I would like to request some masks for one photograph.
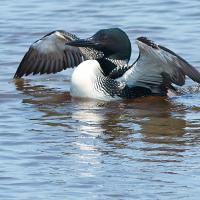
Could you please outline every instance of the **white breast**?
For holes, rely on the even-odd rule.
[[[95,89],[95,82],[97,78],[95,78],[99,75],[100,76],[102,75],[100,70],[101,68],[99,64],[96,60],[87,60],[78,65],[75,69],[72,75],[71,82],[71,95],[75,97],[79,97],[96,98],[97,95],[98,97],[98,93]]]
[[[71,82],[71,88],[70,92],[73,97],[80,97],[96,99],[108,101],[113,100],[115,100],[116,99],[112,97],[107,93],[102,89],[104,88],[99,88],[97,89],[96,85],[99,80],[98,77],[103,77],[102,70],[99,64],[96,60],[87,60],[78,65],[75,69],[72,75]],[[98,83],[99,85],[102,83]]]

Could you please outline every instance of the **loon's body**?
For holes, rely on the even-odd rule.
[[[186,75],[196,82],[200,83],[200,73],[185,60],[170,50],[164,47],[159,45],[144,37],[137,38],[136,42],[139,48],[139,55],[137,59],[132,65],[128,65],[131,54],[131,44],[129,39],[125,32],[118,28],[113,28],[109,29],[103,29],[94,34],[93,36],[87,39],[80,39],[74,35],[63,31],[54,31],[46,35],[32,44],[28,51],[23,58],[15,74],[14,78],[19,78],[25,75],[33,74],[54,73],[58,72],[69,67],[73,67],[78,66],[72,75],[71,96],[93,98],[107,100],[111,100],[125,98],[133,98],[151,95],[166,96],[169,89],[176,90],[172,84],[181,86],[184,85]]]
[[[127,86],[125,82],[116,80],[105,76],[100,65],[98,61],[94,60],[88,60],[83,62],[78,66],[76,67],[72,75],[71,82],[71,88],[70,92],[73,97],[77,97],[88,98],[103,100],[107,101],[116,100],[127,98],[134,98],[138,97],[151,95],[151,91],[147,88],[136,86],[131,87]],[[87,73],[83,76],[82,76],[86,70],[87,70]]]
[[[107,88],[104,88],[104,81],[110,80],[103,75],[101,66],[100,65],[98,61],[94,60],[88,60],[83,62],[82,62],[78,67],[74,69],[71,80],[71,88],[70,92],[72,96],[77,97],[81,97],[98,99],[105,100],[110,100],[112,99],[111,92],[117,88],[113,88],[109,91],[108,91],[111,87],[110,83],[106,83]],[[84,72],[87,71],[87,73]]]
[[[200,73],[192,66],[186,61],[182,58],[170,50],[153,42],[144,37],[136,38],[136,42],[139,48],[139,57],[133,64],[129,66],[125,72],[118,71],[115,69],[110,73],[111,77],[114,73],[115,78],[111,78],[105,75],[99,62],[95,60],[91,60],[85,61],[78,66],[74,71],[72,75],[71,86],[71,95],[75,97],[80,97],[98,99],[107,101],[128,98],[134,98],[151,95],[156,96],[166,96],[169,90],[176,90],[172,84],[175,84],[180,86],[184,85],[186,75],[196,82],[200,83]],[[88,74],[83,75],[85,70]]]

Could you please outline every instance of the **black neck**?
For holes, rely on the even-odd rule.
[[[115,64],[108,60],[104,58],[100,59],[98,59],[98,61],[103,71],[105,76],[108,76],[111,72],[112,71],[117,67]]]

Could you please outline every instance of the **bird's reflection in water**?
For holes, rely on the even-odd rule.
[[[48,88],[42,85],[32,85],[30,84],[32,83],[27,80],[21,79],[17,80],[19,79],[15,80],[16,89],[26,95],[27,98],[23,99],[24,103],[28,103],[37,105],[38,104],[45,104],[43,105],[50,104],[58,104],[66,102],[71,100],[71,96],[70,96],[69,92],[64,92],[54,89]],[[31,102],[26,102],[26,101],[30,101]]]
[[[97,137],[102,139],[105,144],[116,149],[124,149],[139,150],[143,152],[147,152],[153,155],[155,151],[159,155],[165,155],[170,156],[172,155],[181,156],[181,153],[187,149],[187,144],[192,144],[192,141],[199,140],[199,134],[191,136],[186,136],[194,130],[200,130],[200,125],[199,121],[188,120],[187,117],[188,112],[193,112],[185,106],[167,98],[159,97],[147,97],[134,100],[126,100],[122,101],[108,102],[90,100],[72,99],[69,92],[65,92],[54,89],[50,89],[41,85],[37,86],[33,86],[30,82],[22,80],[15,81],[17,90],[23,93],[25,95],[22,103],[27,103],[33,105],[39,111],[45,113],[37,120],[48,126],[58,126],[66,127],[66,131],[72,131]],[[106,152],[104,148],[97,149],[102,152]]]

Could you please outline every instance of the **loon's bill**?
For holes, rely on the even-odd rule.
[[[101,48],[96,46],[89,46],[89,44],[85,45],[82,44],[83,40],[80,40],[76,35],[66,32],[62,30],[57,30],[50,33],[46,35],[32,44],[27,52],[24,56],[13,78],[19,78],[25,75],[26,76],[30,74],[36,75],[34,74],[54,73],[59,72],[68,68],[76,66],[85,60],[92,59],[97,60],[103,64],[105,74],[108,75],[113,69],[119,65],[127,65],[130,58],[131,50],[131,46],[130,41],[128,37],[125,32],[118,28],[112,28],[108,29],[103,29],[99,31],[90,38],[97,40],[102,43]],[[114,48],[113,44],[118,44],[118,46]],[[80,45],[73,45],[73,42],[78,44]],[[128,52],[128,55],[125,53]]]
[[[186,75],[194,81],[200,83],[200,73],[192,66],[186,61],[172,51],[164,47],[157,44],[145,37],[136,38],[136,42],[139,48],[139,55],[137,60],[130,66],[128,70],[123,73],[119,78],[113,79],[109,77],[105,77],[102,71],[102,66],[95,60],[86,61],[82,63],[77,67],[72,75],[71,91],[71,95],[77,97],[84,97],[105,100],[113,100],[127,98],[133,98],[152,95],[161,96],[166,96],[169,89],[170,90],[176,90],[172,84],[182,86],[185,82],[185,77]],[[83,76],[82,72],[87,69],[87,76]]]

